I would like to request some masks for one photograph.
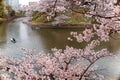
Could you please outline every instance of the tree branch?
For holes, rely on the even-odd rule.
[[[116,15],[114,16],[105,16],[97,14],[92,14],[88,12],[82,12],[75,10],[71,8],[69,8],[71,11],[82,14],[85,15],[83,14],[91,15],[97,17],[108,19],[113,19],[111,18],[120,17]]]
[[[98,58],[93,62],[88,65],[88,66],[84,71],[80,77],[79,80],[82,80],[83,77],[92,65],[100,59],[104,58],[105,57],[110,56],[108,55],[106,56],[102,56]]]
[[[78,80],[82,80],[83,76],[85,75],[88,70],[95,62],[94,62],[90,64],[84,71],[80,77],[80,79]]]

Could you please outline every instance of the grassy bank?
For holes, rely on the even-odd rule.
[[[91,21],[90,21],[84,16],[80,14],[72,14],[71,18],[68,20],[67,20],[63,23],[62,23],[55,25],[52,24],[52,20],[51,23],[49,20],[48,22],[46,18],[45,20],[45,16],[43,17],[44,16],[41,17],[36,18],[38,19],[32,20],[31,24],[34,29],[34,27],[47,28],[88,28],[92,27],[92,25]]]
[[[69,19],[65,20],[61,23],[59,24],[53,25],[52,22],[54,22],[55,19],[53,17],[53,19],[49,21],[47,20],[47,16],[46,15],[39,12],[35,12],[33,15],[32,22],[31,23],[32,27],[48,28],[56,28],[54,27],[61,28],[80,28],[78,27],[82,28],[80,27],[86,27],[90,26],[91,28],[92,24],[92,20],[86,17],[82,14],[78,13],[72,13],[66,12],[66,16],[70,16]]]
[[[0,18],[0,23],[2,23],[8,20],[5,18]]]
[[[16,18],[14,15],[13,17],[5,18],[0,18],[0,24],[4,23],[5,22],[10,21]]]
[[[38,27],[43,29],[52,28],[57,28],[64,29],[67,28],[65,29],[70,28],[72,29],[77,28],[90,28],[94,26],[91,24],[86,24],[82,23],[84,24],[80,23],[82,24],[60,24],[56,25],[46,24],[32,24],[32,28],[34,28]]]

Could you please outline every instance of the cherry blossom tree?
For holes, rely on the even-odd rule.
[[[80,13],[86,16],[91,18],[91,19],[95,20],[100,24],[105,26],[109,26],[111,28],[116,30],[116,27],[119,27],[119,23],[120,9],[119,0],[40,0],[38,4],[31,6],[30,5],[27,9],[27,12],[32,13],[34,11],[38,11],[46,13],[47,17],[45,17],[49,20],[51,20],[52,18],[53,22],[55,18],[55,22],[56,21],[56,17],[62,17],[60,16],[63,15],[70,17],[71,16],[66,15],[65,11],[69,11],[69,13],[76,12],[76,13]],[[60,23],[62,21],[61,18],[58,18],[60,19]],[[57,20],[58,22],[55,23],[59,23],[59,22],[59,20]],[[112,27],[111,25],[112,23]]]
[[[63,13],[61,12],[65,11],[66,8],[64,7],[67,6],[68,2],[64,0],[41,0],[39,4],[40,4],[40,10],[45,12],[48,16],[48,18],[50,18],[55,17],[59,15],[58,13]]]
[[[71,32],[72,37],[69,37],[68,39],[71,41],[73,36],[77,41],[80,45],[82,42],[86,42],[88,43],[84,48],[78,49],[72,47],[66,46],[66,48],[65,50],[53,48],[50,53],[41,52],[38,54],[34,55],[33,52],[34,50],[21,49],[23,50],[25,55],[24,57],[20,59],[1,57],[1,69],[5,72],[9,72],[9,74],[3,74],[1,75],[1,79],[5,80],[9,79],[8,80],[12,79],[13,80],[42,80],[40,79],[47,80],[45,79],[50,80],[96,80],[94,79],[103,80],[104,78],[104,76],[97,74],[96,69],[97,71],[97,67],[95,64],[98,60],[102,59],[105,57],[112,56],[108,50],[104,48],[105,49],[97,50],[99,51],[94,50],[95,48],[96,47],[100,45],[100,42],[105,41],[105,42],[109,40],[109,35],[105,35],[107,34],[103,31],[95,28],[94,30],[92,29],[86,29],[83,33],[79,34],[76,32]],[[99,38],[94,40],[92,38],[97,35],[98,35]],[[9,75],[10,73],[12,76],[11,78]],[[101,31],[102,33],[98,32]]]

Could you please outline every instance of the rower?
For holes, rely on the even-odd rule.
[[[11,38],[11,42],[16,43],[16,42],[15,38]]]

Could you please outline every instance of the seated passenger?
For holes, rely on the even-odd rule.
[[[16,42],[15,38],[11,38],[11,42],[16,43]]]

